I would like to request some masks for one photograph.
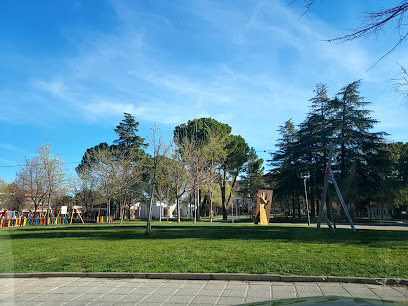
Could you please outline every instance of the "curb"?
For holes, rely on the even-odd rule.
[[[107,278],[126,279],[130,278],[151,279],[191,280],[224,280],[247,281],[263,281],[286,282],[331,282],[352,283],[401,286],[408,286],[408,279],[384,278],[352,277],[322,276],[275,275],[273,274],[243,274],[238,273],[234,274],[224,273],[142,273],[108,272],[41,272],[37,273],[0,273],[0,278],[45,278],[56,277]]]

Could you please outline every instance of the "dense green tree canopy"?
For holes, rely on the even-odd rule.
[[[119,135],[119,139],[115,140],[113,144],[120,146],[136,148],[143,148],[148,146],[148,144],[144,143],[145,139],[137,135],[139,123],[135,119],[132,115],[128,113],[124,113],[125,118],[119,124],[114,131]]]
[[[360,80],[349,84],[341,89],[334,98],[329,98],[327,92],[327,86],[319,83],[314,91],[315,97],[311,99],[310,111],[305,120],[297,127],[289,120],[279,130],[281,137],[277,144],[278,150],[272,157],[271,163],[272,169],[271,174],[277,186],[275,194],[285,201],[295,202],[304,196],[302,179],[305,175],[309,175],[308,191],[312,202],[312,217],[315,211],[315,200],[321,196],[321,190],[327,162],[328,143],[332,141],[335,145],[334,159],[332,165],[335,175],[339,176],[338,181],[342,188],[343,196],[347,202],[355,205],[361,215],[365,206],[372,202],[381,200],[381,188],[385,183],[390,172],[389,160],[386,153],[382,149],[385,144],[383,136],[385,132],[371,132],[377,121],[371,117],[371,111],[367,108],[370,104],[359,94]]]

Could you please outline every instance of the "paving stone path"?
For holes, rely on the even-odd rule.
[[[204,305],[234,305],[269,300],[317,296],[340,296],[368,298],[408,302],[408,288],[387,286],[343,283],[308,283],[286,282],[258,282],[224,281],[173,280],[151,279],[114,279],[69,277],[59,278],[0,278],[0,304],[5,306],[14,305],[127,305]]]

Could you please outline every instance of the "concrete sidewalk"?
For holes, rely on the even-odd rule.
[[[313,296],[340,296],[390,300],[408,302],[408,288],[377,285],[339,283],[271,282],[216,281],[184,280],[144,279],[127,279],[83,278],[73,277],[57,277],[53,278],[0,278],[0,305],[92,305],[204,305],[234,305],[260,301]]]

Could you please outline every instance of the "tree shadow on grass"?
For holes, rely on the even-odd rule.
[[[151,235],[145,235],[145,228],[132,226],[85,226],[53,227],[36,227],[18,228],[2,232],[0,230],[0,240],[5,239],[19,240],[22,239],[45,239],[70,238],[113,241],[124,240],[161,240],[194,239],[211,241],[216,240],[257,241],[313,243],[357,245],[365,245],[370,247],[393,248],[408,248],[408,231],[374,230],[359,230],[356,234],[348,229],[338,229],[334,231],[305,227],[275,226],[271,225],[267,226],[221,226],[213,225],[211,226],[176,226],[154,227]]]

